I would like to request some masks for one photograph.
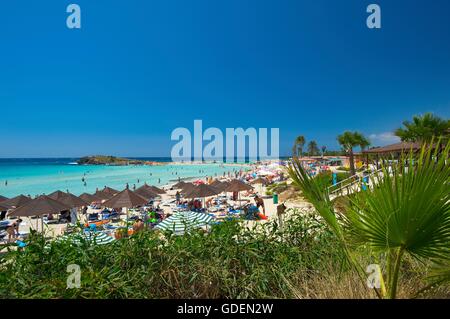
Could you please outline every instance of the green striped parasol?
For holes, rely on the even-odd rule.
[[[165,230],[174,232],[176,234],[182,234],[193,229],[202,227],[207,225],[212,222],[213,218],[207,214],[189,211],[187,212],[180,212],[176,213],[158,224],[155,228],[161,230]]]
[[[99,245],[109,244],[115,240],[114,238],[102,232],[85,232],[81,233],[66,235],[56,238],[56,242],[59,242],[68,241],[76,245],[79,245],[82,241],[86,241],[92,244]]]

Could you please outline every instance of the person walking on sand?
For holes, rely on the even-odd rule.
[[[263,215],[266,215],[265,211],[265,207],[263,199],[261,198],[257,195],[254,197],[255,203],[258,209],[260,208],[258,207],[262,207],[263,211]]]
[[[8,234],[8,242],[11,241],[12,238],[17,238],[19,234],[19,228],[20,224],[22,221],[22,219],[17,219],[17,220],[8,226],[7,225],[6,231]]]

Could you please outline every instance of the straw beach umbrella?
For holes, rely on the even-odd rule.
[[[239,180],[236,179],[231,181],[225,190],[225,191],[230,192],[238,192],[252,190],[253,188],[252,186],[245,183]]]
[[[102,201],[102,199],[94,195],[88,193],[84,193],[78,197],[87,203],[100,202]]]
[[[253,187],[239,180],[236,179],[231,181],[224,191],[229,192],[238,192],[239,202],[241,202],[240,197],[240,193],[241,191],[245,191],[252,190],[253,188]]]
[[[110,199],[103,203],[103,207],[104,206],[111,208],[120,208],[118,207],[126,208],[127,220],[127,227],[128,225],[128,209],[131,208],[144,205],[148,203],[147,199],[126,188],[125,190],[119,193]]]
[[[57,191],[47,196],[64,204],[65,204],[71,208],[77,208],[85,206],[89,205],[88,204],[88,203],[80,198],[70,193],[66,193],[61,191]]]
[[[0,203],[0,212],[6,211],[9,210],[9,207],[5,206],[2,206],[2,203]]]
[[[154,229],[170,231],[177,235],[181,235],[192,230],[193,229],[205,226],[212,222],[213,218],[207,214],[200,213],[190,211],[186,212],[179,212],[171,216],[160,223]]]
[[[143,188],[151,191],[157,194],[165,194],[166,192],[162,189],[155,186],[145,184],[139,188]]]
[[[19,196],[6,200],[1,202],[3,206],[5,206],[11,208],[17,208],[22,206],[26,204],[32,200],[31,198],[23,195],[19,195]]]
[[[140,187],[140,188],[133,192],[143,197],[148,200],[161,196],[155,192],[154,193],[151,189],[147,188]]]
[[[266,183],[266,179],[265,179],[261,177],[260,177],[256,179],[252,181],[251,180],[251,184],[258,184],[260,185],[259,189],[261,194],[262,192],[262,188],[265,183]]]
[[[173,188],[177,189],[181,189],[184,184],[186,184],[186,182],[182,181],[181,181],[177,183],[172,186]]]
[[[109,187],[105,186],[103,190],[102,191],[102,192],[113,196],[119,193],[119,191]]]
[[[220,193],[221,192],[219,189],[215,188],[212,186],[204,184],[200,184],[196,186],[195,186],[189,191],[185,193],[185,197],[188,198],[203,198],[203,206],[205,206],[205,198],[207,197],[214,196]]]
[[[207,197],[214,196],[220,193],[220,190],[212,186],[204,184],[199,184],[201,185],[195,186],[189,191],[185,194],[185,197],[190,198],[203,198]]]
[[[42,195],[37,198],[29,201],[25,204],[20,207],[15,209],[9,213],[9,215],[21,217],[41,216],[42,230],[43,232],[43,223],[42,216],[46,214],[55,214],[71,209],[68,205],[55,200],[45,195]]]
[[[103,201],[111,199],[114,195],[112,195],[108,193],[106,193],[100,190],[98,190],[94,193],[94,197],[95,196]]]
[[[195,186],[195,185],[191,183],[186,183],[181,187],[181,191],[184,195],[185,194],[189,192],[196,187]]]

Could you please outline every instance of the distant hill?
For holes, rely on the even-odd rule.
[[[79,159],[77,162],[80,165],[106,165],[117,166],[138,165],[163,165],[163,163],[151,161],[147,161],[132,159],[123,158],[112,156],[97,155],[95,156],[87,156]]]

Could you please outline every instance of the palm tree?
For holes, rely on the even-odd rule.
[[[419,154],[412,152],[402,155],[397,164],[389,166],[383,164],[382,171],[375,176],[371,187],[348,198],[350,203],[343,214],[338,218],[326,189],[321,188],[317,180],[310,177],[296,158],[289,168],[289,173],[294,185],[302,191],[302,195],[311,203],[337,237],[350,264],[365,283],[367,277],[365,273],[366,264],[361,261],[361,251],[371,251],[367,257],[375,258],[373,263],[386,266],[377,270],[380,281],[380,290],[374,290],[380,298],[396,298],[404,256],[409,255],[426,265],[430,263],[432,267],[430,271],[424,271],[427,280],[432,282],[417,292],[419,292],[450,281],[450,189],[448,185],[450,178],[450,165],[447,160],[450,153],[450,145],[448,141],[442,147],[439,141],[435,146],[433,141],[423,145]]]
[[[434,137],[438,138],[441,137],[447,140],[450,136],[450,120],[445,120],[430,113],[423,114],[425,115],[414,116],[412,122],[408,121],[404,121],[403,124],[404,127],[398,129],[394,132],[396,136],[400,137],[402,141],[413,142],[428,142]]]
[[[319,151],[316,141],[313,140],[308,143],[308,152],[310,156],[313,156],[319,153]]]
[[[325,145],[321,147],[322,155],[323,158],[326,151],[327,147]]]
[[[353,132],[347,131],[337,137],[339,144],[343,147],[344,151],[348,154],[350,163],[350,171],[351,175],[355,175],[356,173],[354,161],[354,157],[353,148],[359,146],[363,150],[370,145],[369,140],[365,138],[362,134],[358,132]]]
[[[302,156],[303,147],[305,143],[305,137],[303,136],[297,136],[294,142],[293,151],[293,156]]]

